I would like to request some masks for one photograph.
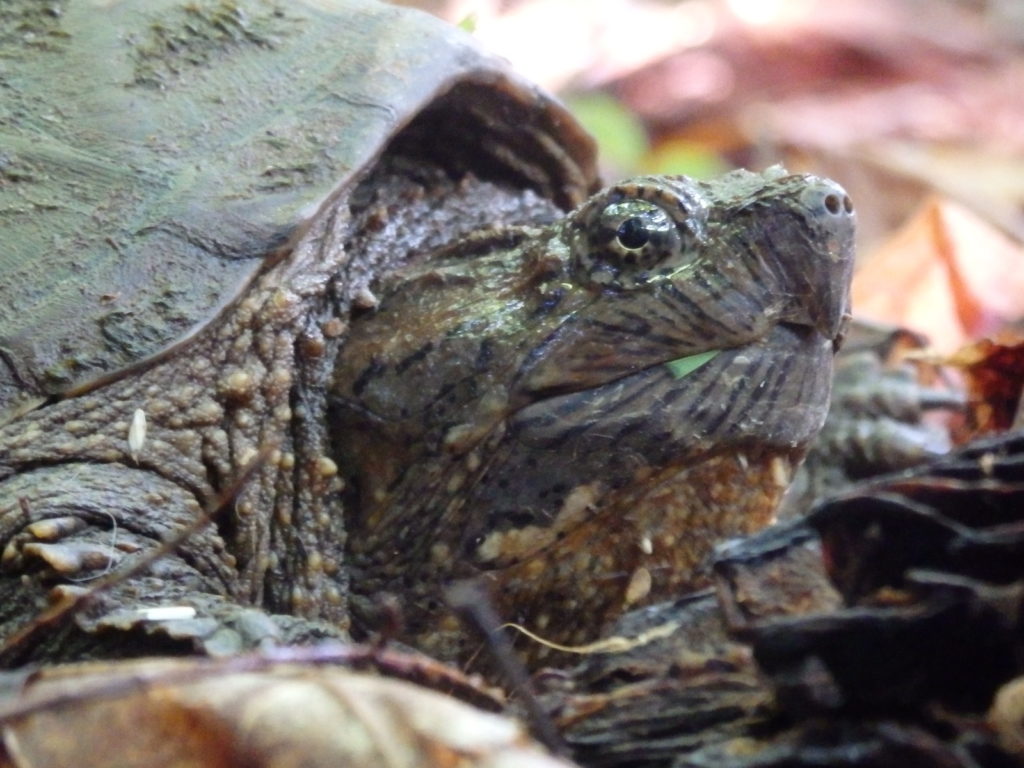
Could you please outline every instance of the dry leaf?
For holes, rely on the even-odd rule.
[[[1007,336],[998,341],[984,339],[961,349],[943,362],[948,365],[961,369],[967,384],[969,399],[968,434],[959,437],[958,442],[963,442],[977,436],[1021,426],[1019,422],[1022,389],[1024,385],[1024,338],[1017,336],[1012,338]]]
[[[947,200],[931,198],[908,223],[862,265],[854,279],[853,308],[858,316],[906,327],[927,334],[936,349],[949,353],[974,338],[995,333],[1008,323],[1024,315],[1024,247],[963,207]]]
[[[528,738],[522,726],[510,718],[483,712],[446,696],[408,683],[333,667],[281,664],[241,672],[235,663],[186,659],[70,665],[48,669],[31,678],[19,696],[5,702],[1,719],[5,753],[0,758],[2,768],[76,765],[80,768],[191,766],[198,768],[314,766],[385,766],[389,768],[571,768],[571,764],[548,755]]]

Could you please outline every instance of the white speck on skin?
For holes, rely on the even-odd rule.
[[[352,304],[358,308],[367,309],[375,308],[378,305],[379,301],[369,288],[365,286],[361,286],[356,292],[352,299]]]
[[[134,411],[128,431],[127,441],[128,441],[129,452],[133,462],[137,464],[140,453],[145,443],[147,428],[147,424],[145,410],[138,408]]]
[[[788,460],[784,457],[776,456],[771,461],[770,469],[773,481],[778,487],[783,488],[788,487],[792,478],[791,466]]]
[[[625,597],[625,604],[629,606],[645,598],[650,592],[652,585],[652,578],[650,573],[647,568],[640,567],[633,572],[626,590]]]
[[[196,615],[196,609],[190,606],[162,606],[145,609],[140,609],[138,613],[143,620],[154,621],[161,621],[182,620],[193,619]]]

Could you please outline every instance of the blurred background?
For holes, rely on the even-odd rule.
[[[1024,0],[411,0],[411,4],[470,30],[485,46],[509,59],[518,70],[563,98],[599,141],[605,178],[655,172],[710,176],[733,167],[760,169],[780,161],[792,170],[833,176],[849,190],[859,213],[861,264],[855,288],[856,314],[905,325],[927,334],[937,349],[951,352],[969,339],[1008,332],[1024,313]]]

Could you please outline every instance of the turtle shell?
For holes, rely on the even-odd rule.
[[[442,157],[448,165],[517,180],[570,208],[596,186],[593,143],[557,102],[516,77],[503,61],[480,51],[468,35],[425,14],[365,0],[195,0],[111,0],[107,2],[6,0],[0,10],[0,208],[5,227],[0,257],[0,424],[50,397],[80,392],[134,364],[153,359],[195,333],[245,288],[267,257],[287,248],[321,207],[337,199],[392,140],[417,143],[417,151]]]

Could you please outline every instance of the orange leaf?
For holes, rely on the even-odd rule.
[[[937,349],[950,353],[971,339],[994,333],[1024,313],[1024,248],[964,207],[945,199],[932,198],[925,203],[916,215],[865,263],[854,280],[853,303],[855,313],[863,317],[907,327],[928,335]]]
[[[969,437],[1006,430],[1013,426],[1019,410],[1024,379],[1024,336],[1005,336],[1001,342],[984,339],[963,348],[943,362],[948,365],[960,368],[966,380],[969,398],[968,421]]]

